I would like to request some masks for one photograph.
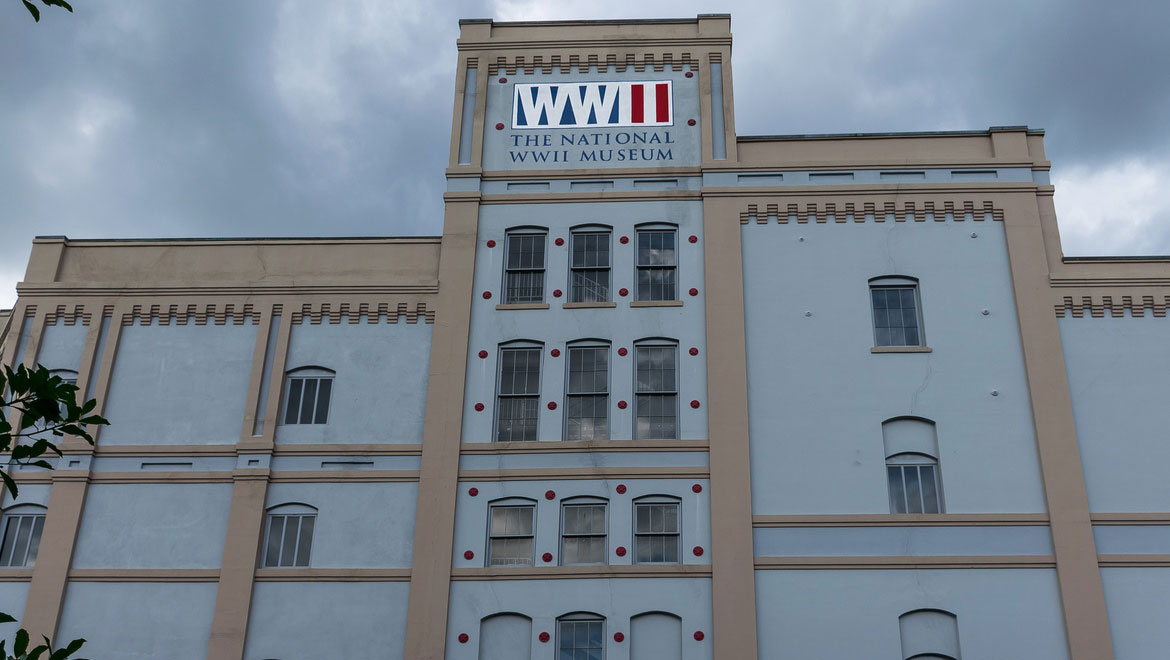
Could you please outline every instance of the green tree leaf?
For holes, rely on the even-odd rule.
[[[28,0],[21,0],[33,17],[35,22],[39,22],[40,18],[40,13],[38,9]]]

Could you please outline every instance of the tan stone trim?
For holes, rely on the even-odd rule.
[[[256,582],[410,582],[410,569],[366,568],[257,568],[254,572]]]
[[[93,301],[84,306],[85,310],[80,316],[87,328],[78,371],[77,385],[78,389],[77,395],[79,400],[84,400],[84,395],[88,390],[90,381],[93,376],[98,357],[96,353],[101,333],[101,328],[107,316],[106,312],[112,312],[112,305],[104,305],[98,301]],[[70,436],[65,438],[59,445],[63,454],[88,454],[93,452],[94,448],[82,439]],[[96,324],[92,320],[92,312],[94,308],[100,310]],[[75,315],[81,306],[74,307]]]
[[[257,282],[240,282],[215,285],[197,285],[136,284],[132,290],[118,283],[106,283],[66,282],[53,283],[18,284],[17,288],[20,298],[43,298],[75,300],[80,297],[123,298],[171,298],[187,305],[193,296],[213,298],[219,300],[230,298],[251,300],[258,296],[274,296],[303,298],[313,296],[345,296],[406,295],[413,296],[437,294],[438,286],[431,284],[409,285],[315,284],[293,285],[265,284]]]
[[[351,482],[389,483],[394,482],[419,482],[420,472],[416,470],[359,470],[324,470],[302,471],[276,471],[271,473],[270,481],[274,483]]]
[[[348,455],[371,456],[416,456],[422,454],[422,444],[285,444],[277,442],[272,449],[273,456],[296,456],[300,455],[319,456],[344,456]]]
[[[367,324],[377,324],[381,316],[386,316],[389,323],[397,323],[400,318],[405,318],[406,322],[412,324],[417,323],[421,318],[425,323],[433,324],[435,319],[435,311],[428,308],[427,302],[417,302],[414,309],[410,310],[407,302],[399,302],[392,311],[389,302],[352,304],[347,302],[342,302],[334,309],[330,302],[303,303],[299,309],[291,312],[292,323],[299,324],[307,320],[313,324],[320,324],[326,317],[329,324],[340,324],[342,316],[346,316],[349,324],[358,324],[364,316]]]
[[[712,570],[712,596],[714,657],[753,660],[757,657],[755,578],[753,570],[751,463],[748,427],[746,345],[741,230],[735,219],[739,209],[739,201],[705,199],[703,212],[705,250],[704,257],[708,383],[708,426],[711,440],[710,463]]]
[[[673,300],[671,301],[631,301],[628,306],[632,308],[670,307],[680,307],[684,306],[684,301],[680,300]]]
[[[96,456],[114,457],[131,456],[153,457],[158,456],[168,457],[175,456],[237,456],[236,445],[217,444],[215,445],[104,445],[94,448],[92,453]]]
[[[274,319],[274,307],[278,310],[282,309],[281,305],[269,306],[260,313],[253,351],[253,362],[251,367],[239,442],[244,443],[249,441],[253,437],[259,405],[259,400],[264,374],[264,367],[268,352],[268,345],[270,338],[271,325]]]
[[[711,444],[705,440],[667,440],[659,441],[635,440],[633,441],[561,441],[539,442],[465,443],[461,445],[461,454],[519,454],[601,452],[707,452]]]
[[[1091,520],[1094,525],[1170,525],[1170,513],[1092,513]]]
[[[587,467],[580,468],[491,469],[459,470],[458,474],[459,480],[476,481],[523,481],[613,479],[617,478],[632,479],[706,479],[711,476],[707,467],[642,467],[634,468],[612,467]]]
[[[550,309],[550,305],[546,303],[528,303],[526,304],[497,304],[495,309],[504,311],[511,310],[545,310]]]
[[[1048,514],[829,514],[825,515],[754,515],[752,519],[754,528],[811,527],[892,527],[965,526],[1046,526],[1049,521]]]
[[[249,450],[272,451],[275,444],[275,436],[280,423],[281,399],[284,389],[287,360],[291,338],[293,323],[288,312],[288,305],[281,305],[281,316],[271,368],[268,396],[265,406],[265,419],[272,422],[266,422],[260,438],[251,437],[241,444],[242,450],[245,444]]]
[[[542,170],[493,170],[480,173],[481,181],[517,181],[530,180],[539,181],[573,179],[598,179],[607,180],[623,178],[636,178],[640,179],[662,175],[681,178],[702,176],[704,168],[691,166],[680,166],[676,167],[632,168],[582,169]]]
[[[230,508],[219,575],[216,601],[211,630],[208,657],[222,659],[243,657],[252,593],[252,586],[262,539],[268,483],[264,478],[242,478],[235,481]]]
[[[24,324],[29,323],[35,314],[36,307],[28,305],[26,301],[18,298],[15,306],[8,316],[6,329],[8,333],[3,336],[4,343],[2,347],[2,364],[12,366],[17,360],[16,352],[20,343],[20,338],[23,331]]]
[[[1002,195],[1005,233],[1036,438],[1036,443],[1049,516],[1066,632],[1071,660],[1110,660],[1114,657],[1107,611],[1097,555],[1058,322],[1050,310],[1050,270],[1046,250],[1046,232],[1036,194]]]
[[[880,347],[871,347],[870,352],[874,354],[887,354],[910,353],[929,353],[934,352],[932,348],[924,346],[884,346]]]
[[[218,582],[220,575],[220,569],[71,569],[68,573],[68,580],[72,582],[169,582],[181,583],[186,582]]]
[[[93,413],[103,414],[106,400],[119,347],[123,324],[118,320],[126,314],[129,308],[126,302],[116,301],[111,310],[108,305],[103,312],[104,317],[109,312],[110,321],[102,354],[100,358],[100,364],[95,375],[96,381],[92,396],[98,403]],[[95,442],[95,447],[100,445],[102,426],[96,426],[88,429]]]
[[[254,310],[252,304],[245,303],[238,308],[232,303],[225,303],[221,309],[217,309],[218,305],[214,303],[206,303],[201,307],[196,304],[189,304],[182,310],[178,304],[171,304],[164,310],[159,303],[148,306],[135,304],[126,312],[122,314],[121,325],[130,325],[135,323],[148,324],[156,320],[162,325],[187,325],[191,320],[196,325],[205,325],[210,321],[217,325],[225,325],[230,317],[234,325],[243,325],[247,319],[254,325],[259,323],[259,315]]]
[[[21,624],[35,636],[44,635],[54,638],[66,589],[66,576],[70,566],[85,499],[87,484],[83,481],[55,479],[50,494],[50,498],[36,563],[33,571]]]
[[[0,570],[0,582],[27,582],[31,581],[34,569],[28,568],[4,568]]]
[[[1135,317],[1144,317],[1148,310],[1155,317],[1164,318],[1170,302],[1170,295],[1164,295],[1160,292],[1155,295],[1124,295],[1116,299],[1111,295],[1085,295],[1075,298],[1070,295],[1063,296],[1055,306],[1056,318],[1070,317],[1083,318],[1087,310],[1092,318],[1104,318],[1107,311],[1110,317],[1124,317],[1126,312]]]
[[[989,556],[874,556],[790,557],[755,557],[756,570],[777,570],[818,569],[822,570],[861,569],[962,569],[985,568],[1056,568],[1055,558],[1049,555]]]
[[[497,49],[557,49],[557,53],[547,56],[540,54],[527,55],[517,54],[496,56],[487,66],[489,76],[541,73],[548,74],[555,72],[568,75],[574,67],[583,72],[595,68],[600,71],[615,71],[621,73],[631,70],[635,72],[652,72],[697,70],[698,62],[688,50],[653,51],[638,47],[652,47],[685,40],[688,45],[730,43],[730,34],[726,38],[704,39],[698,40],[686,37],[663,40],[621,39],[622,48],[630,49],[620,53],[611,51],[604,53],[582,50],[591,47],[613,48],[615,42],[608,40],[589,40],[530,42],[523,41],[507,42],[460,42],[460,49],[492,50]]]
[[[541,193],[537,194],[521,193],[506,193],[481,195],[480,200],[483,205],[496,205],[572,203],[651,201],[695,201],[703,198],[703,192],[699,190],[674,189],[670,190],[607,191],[579,191],[559,193]],[[648,170],[643,176],[655,176],[652,170]]]
[[[444,232],[439,265],[439,280],[444,284],[437,303],[438,317],[432,340],[416,517],[404,656],[413,660],[443,660],[445,653],[450,575],[465,383],[479,211],[477,200],[445,202]]]
[[[21,363],[30,369],[36,366],[39,356],[39,351],[43,338],[46,324],[44,315],[40,314],[32,318],[30,331],[27,343],[24,349],[24,354],[21,358]],[[20,415],[12,415],[11,422],[14,428],[19,428]]]
[[[1130,555],[1111,554],[1109,555],[1099,555],[1098,559],[1100,567],[1170,567],[1170,554]]]
[[[676,564],[674,565],[615,565],[593,566],[562,566],[507,568],[457,568],[452,570],[452,580],[463,581],[574,579],[639,578],[652,577],[672,578],[687,577],[699,577],[710,578],[712,573],[710,565]]]
[[[994,221],[1003,221],[1003,209],[996,207],[993,200],[985,200],[978,204],[976,199],[939,199],[922,201],[922,206],[918,207],[919,200],[907,200],[903,194],[893,198],[859,202],[821,201],[782,204],[778,202],[750,203],[739,214],[740,224],[788,224],[794,220],[798,224],[810,223],[827,224],[831,216],[834,224],[873,222],[884,223],[892,216],[894,222],[906,222],[909,218],[918,223],[947,221],[947,215],[951,216],[951,222],[985,222],[989,217]],[[857,193],[843,190],[829,198],[839,200]],[[776,197],[789,197],[789,191],[785,190]],[[818,196],[826,197],[822,186],[817,192]],[[704,191],[704,197],[713,196],[710,192]],[[888,190],[878,191],[888,195]]]
[[[75,304],[72,309],[68,309],[66,304],[61,304],[56,306],[53,310],[46,313],[46,325],[54,325],[60,322],[68,326],[76,325],[79,320],[84,325],[88,325],[91,323],[92,313],[87,310],[85,305],[81,304]]]
[[[579,302],[577,303],[567,302],[562,305],[562,309],[592,309],[615,308],[617,307],[616,302]]]
[[[232,472],[211,472],[207,471],[175,472],[163,472],[100,472],[90,473],[88,481],[94,484],[123,484],[146,483],[229,483],[233,481]]]

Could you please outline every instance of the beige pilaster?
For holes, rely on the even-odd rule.
[[[447,200],[438,278],[442,285],[439,293],[432,343],[413,553],[405,648],[405,657],[414,660],[444,660],[447,616],[462,419],[478,218],[478,194]]]
[[[217,660],[231,660],[243,658],[254,578],[262,532],[268,484],[268,470],[238,469],[233,474],[234,483],[209,645],[208,657]]]
[[[1046,256],[1045,235],[1040,206],[1034,193],[1003,195],[1005,229],[1038,451],[1048,509],[1070,657],[1074,660],[1109,660],[1113,658],[1110,629],[1099,568],[1058,323],[1053,310],[1049,288],[1049,262]]]
[[[749,434],[747,397],[746,343],[740,222],[735,200],[709,199],[704,201],[705,283],[710,451],[711,538],[713,635],[714,657],[753,660],[757,657]]]
[[[68,573],[81,518],[88,482],[89,470],[57,470],[53,472],[51,493],[40,544],[24,610],[22,625],[37,640],[42,635],[52,638],[55,634],[66,590]]]

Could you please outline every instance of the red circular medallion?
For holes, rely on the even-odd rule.
[[[624,297],[628,295],[628,289],[626,288],[620,288],[618,292],[620,296]]]
[[[698,237],[695,235],[690,235],[688,239],[689,242],[693,244],[698,242]]]
[[[550,350],[550,355],[555,358],[560,356],[560,352],[558,348],[554,348]]]
[[[696,120],[692,118],[687,121],[688,126],[695,126],[696,124]]]
[[[479,494],[479,490],[475,487],[471,487],[470,489],[469,487],[468,493],[471,497],[475,497]]]
[[[561,297],[563,293],[562,290],[558,289],[554,289],[553,294],[554,297],[557,298]]]
[[[556,496],[556,495],[555,491],[551,490],[547,490],[545,493],[545,498],[548,500],[553,500]]]
[[[542,559],[545,563],[549,563],[553,560],[553,556],[550,552],[546,552],[542,554]]]
[[[616,548],[615,553],[618,557],[624,557],[626,554],[626,549],[624,546],[620,546]]]
[[[474,409],[478,412],[482,412],[484,409],[484,404],[482,403],[478,403],[478,402],[474,405]]]
[[[470,550],[466,550],[463,555],[466,561],[467,560],[472,560],[474,557],[474,552]]]
[[[539,641],[543,643],[547,643],[550,639],[550,636],[548,632],[541,632],[538,637]]]
[[[624,347],[619,347],[617,351],[618,355],[621,356],[626,356],[628,352],[628,350]],[[625,292],[625,289],[621,290]],[[621,295],[625,295],[624,293]]]
[[[458,637],[458,641],[462,644],[466,644],[470,638],[467,633],[460,633]]]
[[[503,84],[507,82],[507,78],[505,77],[500,77],[498,80],[499,83]]]
[[[696,641],[702,641],[705,637],[704,633],[701,631],[695,631],[693,636]]]
[[[688,292],[690,296],[697,296],[698,292],[698,288],[690,288]]]
[[[486,246],[489,248],[494,248],[496,244],[496,241],[490,239],[486,242]]]
[[[485,359],[488,357],[489,353],[485,350],[480,350],[478,353],[478,357],[481,359]]]
[[[627,244],[629,241],[629,237],[624,235],[619,238],[619,242],[622,244]]]
[[[497,130],[503,130],[505,126],[504,125],[503,123],[497,123],[495,127],[496,127]]]
[[[692,78],[694,75],[693,71],[688,71],[684,74],[686,78]]]
[[[697,400],[693,400],[690,402],[690,406],[694,409],[698,409],[701,405],[699,401]]]
[[[620,643],[624,641],[625,637],[622,632],[616,632],[613,636],[614,641]]]
[[[699,354],[699,350],[697,347],[693,347],[689,349],[689,354],[692,356],[696,356]]]
[[[697,483],[692,485],[692,492],[697,493],[701,493],[703,489],[702,485]]]
[[[700,546],[695,546],[693,549],[693,554],[697,557],[702,556],[704,553],[704,549]]]
[[[622,400],[619,400],[617,404],[618,408],[623,410],[627,408],[628,405],[626,401]]]
[[[493,294],[489,291],[484,291],[481,296],[485,299],[491,299],[492,295]]]
[[[619,494],[623,494],[627,492],[627,487],[623,484],[618,484],[616,488],[616,492]]]
[[[563,238],[559,237],[558,237],[554,240],[554,244],[557,246],[563,246],[565,242]]]

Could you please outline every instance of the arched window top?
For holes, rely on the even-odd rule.
[[[937,459],[939,454],[936,425],[933,421],[918,417],[895,417],[882,422],[882,434],[886,458],[899,454],[909,453],[926,455]]]
[[[902,285],[918,285],[919,279],[915,277],[906,275],[892,275],[886,275],[874,277],[868,280],[870,286],[880,286],[889,285],[893,286]]]
[[[635,346],[648,345],[664,345],[677,346],[679,342],[677,339],[666,337],[654,336],[637,339],[633,342]]]
[[[934,465],[938,463],[937,458],[925,454],[909,452],[905,452],[886,457],[887,465],[913,465],[917,464],[930,465]]]
[[[533,234],[540,233],[547,234],[549,230],[548,227],[533,225],[520,225],[516,226],[510,227],[505,230],[507,234]]]
[[[271,506],[267,509],[267,513],[275,515],[315,515],[318,511],[317,507],[301,502],[288,502]]]
[[[536,340],[521,338],[501,342],[498,346],[502,349],[527,348],[539,348],[543,347],[544,343]]]
[[[576,496],[572,497],[561,499],[562,504],[608,504],[608,499],[602,497],[592,496]]]
[[[613,228],[611,225],[596,223],[583,223],[570,227],[570,231],[575,233],[579,232],[583,233],[596,232],[611,232]]]
[[[957,616],[944,610],[927,608],[910,611],[899,616],[899,625],[902,647],[903,660],[937,658],[945,658],[951,660],[957,660],[960,656]]]
[[[50,374],[58,376],[65,380],[71,379],[76,380],[79,372],[72,369],[63,368],[59,369],[53,369],[49,370]]]
[[[334,377],[336,374],[335,370],[319,365],[305,365],[292,368],[287,370],[286,375],[294,377]]]
[[[635,230],[640,231],[667,230],[677,230],[679,226],[677,223],[664,222],[660,221],[649,221],[635,224]]]
[[[44,515],[47,511],[47,507],[40,504],[26,502],[5,507],[2,511],[4,515]]]
[[[612,344],[612,340],[601,338],[580,338],[566,342],[566,345],[570,347],[591,346],[603,346],[607,347]]]
[[[537,504],[537,500],[531,498],[515,496],[511,496],[509,497],[503,497],[488,501],[489,506],[528,506]]]
[[[521,613],[512,611],[506,611],[504,612],[498,612],[487,615],[481,618],[481,623],[499,617],[517,617],[529,621],[533,618]]]
[[[663,494],[648,494],[637,497],[632,500],[636,503],[677,503],[681,502],[681,498],[676,496]]]
[[[604,616],[595,612],[581,611],[576,611],[574,612],[570,612],[557,617],[558,621],[577,620],[605,620]]]

